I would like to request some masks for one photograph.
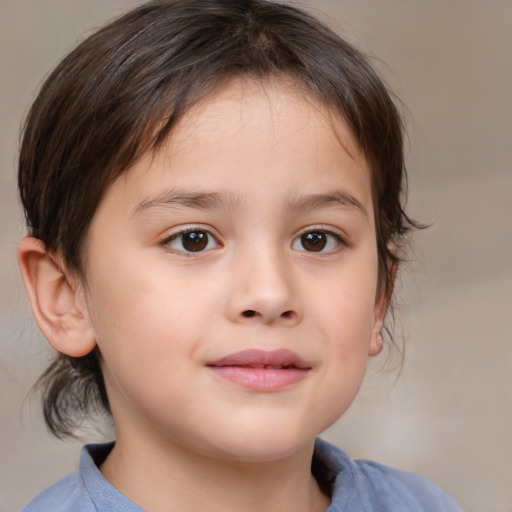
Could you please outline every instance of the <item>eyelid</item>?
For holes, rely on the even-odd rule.
[[[299,237],[305,234],[312,232],[319,232],[323,233],[330,234],[339,238],[344,244],[348,245],[347,236],[343,230],[337,227],[331,225],[323,224],[313,224],[300,229],[295,238]]]

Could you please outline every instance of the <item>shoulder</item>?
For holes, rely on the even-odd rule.
[[[461,512],[460,508],[452,498],[442,490],[431,482],[420,476],[409,472],[396,469],[375,462],[364,460],[352,460],[343,450],[318,439],[315,448],[315,455],[323,465],[326,477],[331,482],[332,504],[327,512],[334,512],[338,510],[393,512]]]
[[[95,507],[81,485],[79,473],[75,472],[60,480],[43,491],[28,503],[20,512],[84,512],[95,511]]]
[[[372,461],[361,460],[355,462],[364,478],[371,486],[376,496],[383,501],[402,506],[404,511],[412,506],[417,507],[413,510],[429,512],[439,511],[446,512],[461,512],[460,508],[452,498],[443,490],[425,478],[413,473],[392,468]]]
[[[79,470],[69,475],[51,486],[38,495],[21,510],[21,512],[141,512],[144,511],[120,493],[105,480],[98,468],[112,449],[113,443],[87,445],[82,450],[80,459]]]

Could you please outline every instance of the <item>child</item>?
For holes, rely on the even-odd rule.
[[[316,438],[350,406],[362,381],[368,356],[378,355],[383,345],[381,336],[406,233],[412,224],[402,209],[404,172],[401,121],[389,93],[359,53],[318,21],[294,7],[263,0],[159,0],[142,5],[90,37],[66,58],[46,81],[28,116],[20,154],[19,184],[30,235],[19,243],[19,262],[36,321],[59,355],[42,377],[45,419],[51,432],[59,437],[70,436],[83,417],[97,410],[111,414],[116,428],[116,443],[85,446],[78,470],[37,496],[23,511],[262,511],[459,511],[449,496],[421,477],[366,461],[354,461],[338,448]]]

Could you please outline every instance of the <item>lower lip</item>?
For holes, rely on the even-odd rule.
[[[210,366],[209,368],[218,376],[247,389],[257,391],[277,391],[288,387],[299,382],[307,376],[309,369],[292,368],[284,369],[275,369],[255,368],[239,366]]]

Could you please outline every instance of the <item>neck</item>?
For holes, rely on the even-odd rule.
[[[330,500],[321,492],[311,472],[311,463],[313,447],[313,442],[292,455],[277,461],[241,461],[220,459],[202,456],[167,441],[163,447],[160,443],[142,446],[118,435],[115,447],[100,469],[104,476],[114,487],[148,512],[166,512],[171,509],[189,512],[200,510],[242,512],[265,511],[322,512],[328,505]]]

